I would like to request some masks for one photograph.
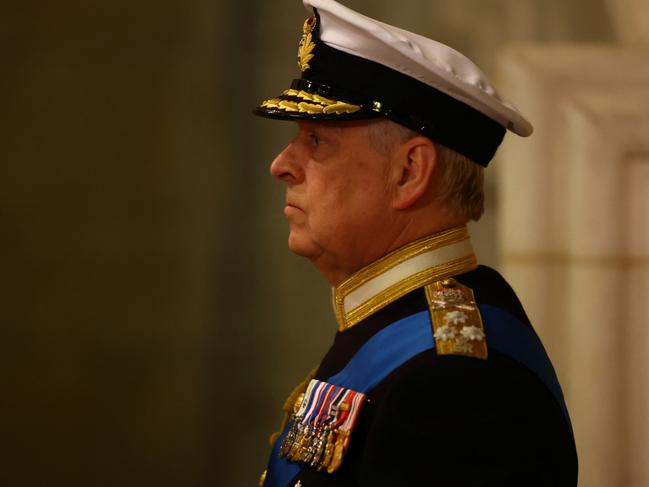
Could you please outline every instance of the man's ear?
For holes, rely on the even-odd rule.
[[[437,160],[437,153],[434,143],[426,137],[420,136],[411,139],[404,143],[394,153],[395,182],[394,195],[392,205],[394,209],[401,210],[406,209],[414,205],[424,197],[431,185],[431,181]]]

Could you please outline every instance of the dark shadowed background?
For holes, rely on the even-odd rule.
[[[0,199],[2,266],[0,273],[0,353],[2,385],[0,400],[0,486],[255,486],[268,454],[267,437],[278,424],[285,395],[317,362],[336,330],[329,306],[329,288],[308,263],[294,257],[285,249],[286,227],[282,213],[283,189],[268,176],[268,163],[294,131],[291,124],[269,122],[249,115],[256,102],[283,91],[298,73],[294,55],[306,13],[298,0],[44,1],[14,0],[0,6]],[[404,0],[348,0],[349,7],[450,44],[472,56],[492,75],[499,47],[512,40],[575,41],[609,40],[612,32],[602,0]],[[477,252],[487,263],[497,260],[493,237],[497,216],[494,205],[474,231],[482,243]],[[495,180],[488,179],[489,198],[493,199]]]

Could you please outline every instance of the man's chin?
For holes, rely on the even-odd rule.
[[[288,248],[295,254],[312,260],[322,253],[321,249],[314,243],[310,240],[291,232],[288,238]]]

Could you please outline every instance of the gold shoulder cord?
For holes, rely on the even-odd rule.
[[[482,359],[487,359],[488,355],[487,343],[482,320],[472,290],[453,279],[445,279],[425,285],[425,290],[432,322],[437,354],[442,355],[460,355]]]

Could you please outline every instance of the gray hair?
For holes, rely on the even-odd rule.
[[[484,184],[483,167],[468,158],[441,144],[434,142],[437,153],[437,164],[435,172],[435,185],[437,189],[436,200],[446,204],[455,216],[464,221],[479,220],[484,210]],[[395,146],[421,134],[389,120],[380,120],[369,125],[369,138],[370,144],[378,153],[387,154],[393,150]]]

